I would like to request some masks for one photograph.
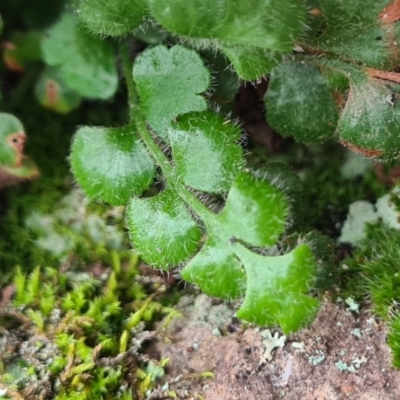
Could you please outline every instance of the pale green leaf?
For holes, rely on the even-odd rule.
[[[225,121],[217,115],[211,112],[189,113],[179,118],[178,122],[172,125],[169,131],[169,140],[172,148],[172,152],[177,174],[184,183],[195,189],[207,192],[221,193],[229,190],[232,181],[244,165],[244,160],[242,148],[237,143],[241,136],[239,127],[229,121]]]
[[[185,267],[181,272],[182,278],[186,281],[195,284],[200,287],[204,293],[224,299],[229,300],[240,297],[244,294],[246,279],[244,270],[237,258],[232,252],[230,242],[221,238],[215,236],[211,233],[208,240],[203,246],[201,250]]]
[[[222,211],[218,216],[219,223],[223,229],[226,238],[230,238],[234,237],[254,246],[271,246],[275,244],[279,237],[284,231],[289,209],[287,199],[283,192],[267,182],[255,177],[248,173],[241,173],[235,179],[229,192],[226,204]]]
[[[68,113],[80,106],[82,99],[81,95],[67,85],[64,80],[60,71],[56,68],[49,67],[43,70],[35,85],[35,97],[42,106],[62,114]]]
[[[19,143],[25,140],[24,128],[20,120],[13,115],[8,113],[0,113],[0,166],[11,167],[16,167],[20,163],[22,154],[21,150],[19,148]]]
[[[178,115],[193,111],[201,111],[207,108],[206,100],[198,94],[206,91],[210,83],[210,76],[201,59],[197,53],[178,45],[168,49],[164,46],[160,45],[144,51],[136,60],[133,69],[133,74],[141,100],[141,106],[147,121],[157,134],[164,139],[167,139],[167,134],[170,122]]]
[[[115,54],[110,43],[88,33],[83,27],[79,26],[77,16],[67,13],[51,28],[48,31],[46,37],[42,42],[42,46],[43,56],[46,63],[51,66],[57,66],[60,70],[66,83],[84,97],[106,99],[110,98],[116,91],[118,84],[118,77],[115,60]]]

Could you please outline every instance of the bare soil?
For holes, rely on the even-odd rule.
[[[235,319],[233,311],[225,305],[214,302],[204,295],[183,297],[178,307],[183,314],[182,318],[175,321],[163,336],[148,349],[149,357],[170,357],[167,378],[168,385],[161,387],[150,396],[149,400],[166,398],[166,388],[176,391],[179,399],[234,400],[339,400],[343,399],[366,400],[381,400],[400,399],[400,372],[391,366],[391,354],[386,342],[386,327],[376,320],[368,309],[353,313],[345,303],[338,304],[327,301],[323,303],[317,317],[311,326],[286,338],[278,331],[262,330],[250,327],[242,329]],[[213,372],[213,378],[199,379],[198,375],[207,371]]]

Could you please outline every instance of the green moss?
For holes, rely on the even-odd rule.
[[[385,227],[383,224],[376,224],[367,226],[367,237],[360,245],[352,257],[345,260],[346,270],[347,286],[344,291],[347,293],[352,293],[354,297],[363,298],[368,297],[371,301],[373,310],[380,318],[388,323],[390,331],[388,338],[388,342],[393,352],[393,365],[400,368],[400,320],[398,311],[400,303],[400,266],[398,261],[400,257],[400,250],[399,246],[400,238],[400,231]]]
[[[14,281],[16,291],[14,303],[15,312],[25,314],[43,336],[55,346],[45,359],[40,358],[32,365],[20,354],[6,355],[5,369],[0,381],[6,384],[12,383],[17,390],[25,389],[38,380],[45,380],[52,387],[56,384],[55,399],[105,400],[118,399],[143,398],[158,384],[158,380],[163,377],[166,360],[154,361],[151,365],[140,359],[140,340],[134,340],[136,334],[160,315],[172,317],[178,315],[174,310],[162,305],[154,299],[165,291],[162,287],[149,287],[150,294],[142,285],[138,291],[137,257],[124,253],[113,252],[112,268],[106,272],[107,280],[102,276],[96,278],[87,273],[75,271],[63,272],[49,268],[45,269],[36,268],[31,274],[25,275],[17,268]],[[43,367],[50,372],[45,378],[40,375],[38,362],[43,363]],[[23,380],[18,378],[19,374],[26,374],[29,369],[31,375]],[[41,344],[39,350],[47,346]]]

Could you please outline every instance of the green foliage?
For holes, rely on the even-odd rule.
[[[272,71],[269,88],[265,98],[268,120],[272,127],[284,135],[290,136],[294,134],[299,142],[314,143],[333,136],[338,118],[338,111],[329,88],[322,75],[315,66],[291,62],[282,63]]]
[[[243,151],[237,144],[241,136],[239,127],[211,112],[189,113],[183,116],[169,130],[169,139],[175,164],[177,176],[188,186],[201,191],[215,193],[223,193],[228,191],[233,179],[242,168],[244,164]]]
[[[78,18],[72,14],[64,14],[61,20],[48,30],[45,38],[42,42],[43,59],[49,66],[58,67],[66,83],[84,97],[104,99],[110,98],[116,92],[118,81],[114,52],[110,43],[95,37],[86,32],[78,23]]]
[[[388,323],[389,328],[388,343],[392,350],[393,360],[393,365],[398,368],[400,367],[400,355],[399,351],[400,341],[400,336],[399,315],[398,310],[400,302],[400,283],[398,259],[399,259],[399,251],[398,242],[400,239],[400,231],[386,227],[381,223],[368,226],[367,232],[367,236],[360,245],[353,258],[344,261],[353,274],[357,274],[357,291],[359,296],[364,295],[368,296],[371,300],[374,312],[384,321]]]
[[[133,126],[117,128],[82,127],[76,133],[72,147],[71,160],[73,171],[78,181],[82,186],[89,197],[110,203],[114,205],[124,205],[132,195],[140,195],[151,183],[155,174],[154,163],[142,143]]]
[[[144,399],[144,391],[153,389],[164,372],[165,360],[147,365],[148,373],[138,367],[139,362],[134,355],[139,351],[131,339],[140,331],[139,327],[129,326],[131,320],[136,317],[137,325],[154,320],[157,315],[165,315],[170,319],[177,316],[176,312],[153,300],[154,295],[147,296],[142,286],[137,284],[136,290],[132,290],[132,286],[137,276],[137,258],[115,251],[111,271],[107,272],[107,280],[95,278],[86,273],[76,271],[62,272],[50,268],[43,270],[37,268],[28,276],[17,269],[14,280],[16,292],[12,312],[22,318],[29,318],[41,335],[36,339],[42,341],[44,347],[52,344],[44,352],[45,357],[36,360],[35,368],[30,366],[31,359],[26,359],[23,354],[6,355],[10,358],[0,379],[2,383],[11,383],[15,389],[26,389],[29,379],[26,375],[26,371],[29,367],[32,381],[39,380],[40,368],[48,368],[50,373],[46,373],[46,383],[51,389],[54,399],[132,399],[134,394]],[[24,380],[18,375],[17,363],[25,365]],[[142,363],[143,368],[149,363]],[[141,393],[139,382],[143,388]]]
[[[206,100],[199,94],[207,90],[209,83],[209,73],[199,56],[195,52],[176,45],[170,49],[163,46],[156,46],[142,53],[135,62],[133,70],[133,75],[141,101],[144,116],[156,133],[166,140],[169,123],[177,116],[192,111],[201,111],[207,108]]]
[[[24,57],[23,45],[9,51],[18,65],[35,61],[38,72],[33,77],[37,98],[42,105],[61,113],[71,112],[85,99],[125,98],[124,89],[118,90],[117,65],[121,65],[127,88],[129,113],[125,119],[106,123],[93,121],[81,124],[73,140],[70,160],[76,180],[89,198],[115,205],[127,205],[126,220],[133,246],[148,264],[166,270],[180,266],[182,277],[211,295],[226,299],[245,298],[238,315],[257,324],[280,324],[287,333],[307,323],[315,312],[317,301],[307,296],[319,272],[308,233],[295,231],[312,224],[300,215],[302,186],[276,167],[251,168],[246,166],[238,123],[231,116],[231,102],[238,90],[239,80],[256,81],[271,73],[265,99],[267,121],[278,133],[308,144],[331,138],[366,156],[392,158],[400,153],[398,110],[399,74],[391,70],[398,64],[398,45],[399,19],[395,8],[388,0],[316,1],[306,3],[297,0],[205,1],[161,0],[111,1],[78,0],[42,31],[38,32],[35,57]],[[15,160],[15,151],[3,144],[5,169]],[[28,30],[21,35],[26,43],[32,32]],[[335,189],[331,196],[341,195],[341,189]],[[321,189],[308,186],[310,194]]]
[[[146,13],[146,0],[115,0],[111,1],[105,0],[81,0],[78,2],[79,16],[83,23],[95,34],[115,36],[125,35],[133,32],[144,20]]]
[[[195,222],[191,217],[185,206],[184,202],[171,190],[166,190],[155,196],[148,199],[143,199],[133,198],[130,202],[127,209],[127,224],[130,230],[131,239],[136,249],[148,264],[160,267],[166,269],[183,261],[193,254],[196,250],[201,234]],[[148,226],[148,230],[142,231],[144,226]]]

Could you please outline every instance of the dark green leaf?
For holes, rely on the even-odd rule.
[[[130,231],[131,240],[136,250],[148,264],[167,269],[184,261],[196,251],[199,241],[201,237],[201,233],[195,222],[190,215],[181,199],[171,190],[167,190],[154,197],[145,199],[133,198],[130,202],[127,209],[127,224]]]
[[[136,38],[147,44],[152,45],[156,45],[160,44],[166,40],[168,36],[168,32],[158,24],[154,21],[147,21],[134,30],[133,34]]]
[[[211,99],[219,103],[230,102],[238,92],[240,83],[238,75],[233,69],[229,61],[222,53],[213,51],[202,51],[201,54],[211,72],[212,78],[212,97]]]
[[[84,97],[106,99],[110,98],[116,91],[118,84],[118,78],[115,61],[115,55],[112,47],[109,42],[93,36],[79,26],[77,17],[72,14],[64,14],[60,21],[47,32],[47,36],[42,43],[42,49],[45,62],[49,65],[58,67],[67,85],[74,89]]]
[[[219,43],[220,48],[230,61],[240,78],[247,81],[253,81],[261,78],[271,72],[271,71],[277,64],[281,58],[281,54],[277,52],[273,52],[259,47],[230,45],[224,42],[225,43]]]
[[[141,100],[142,109],[147,121],[159,136],[166,140],[170,122],[178,115],[193,111],[201,111],[207,108],[206,100],[198,94],[206,91],[209,85],[209,73],[197,53],[178,45],[169,49],[160,45],[144,51],[136,60],[133,69],[133,74]]]
[[[246,1],[226,0],[193,0],[189,2],[185,0],[150,0],[150,6],[152,14],[165,28],[176,34],[192,38],[205,39],[217,39],[235,44],[258,47],[281,51],[290,50],[296,37],[301,33],[305,19],[305,6],[302,2],[294,0],[250,0]]]
[[[353,150],[367,156],[381,158],[388,158],[400,155],[400,104],[396,94],[386,86],[385,81],[369,77],[361,71],[359,74],[354,73],[349,76],[350,82],[350,90],[346,105],[341,115],[338,125],[338,130],[342,143],[349,147]]]
[[[116,205],[125,205],[132,195],[140,195],[152,183],[155,173],[155,167],[152,159],[132,127],[111,128],[93,127],[81,127],[76,134],[72,146],[71,161],[72,169],[77,180],[84,190],[88,197]]]
[[[338,118],[338,110],[328,87],[322,75],[315,66],[291,62],[285,62],[276,67],[272,72],[269,87],[265,98],[268,121],[273,128],[283,135],[293,136],[298,142],[307,143],[317,142],[334,134]]]
[[[322,32],[318,31],[314,42],[316,46],[324,50],[361,61],[369,66],[377,68],[388,68],[395,65],[396,61],[396,57],[393,51],[395,47],[391,33],[386,31],[382,23],[379,19],[380,14],[388,3],[388,0],[354,0],[350,1],[342,0],[319,0],[319,8],[324,19],[324,28]]]
[[[235,253],[243,263],[246,271],[247,281],[247,288],[244,301],[237,313],[238,317],[263,326],[279,324],[285,333],[291,333],[310,322],[315,316],[318,306],[318,300],[305,295],[309,290],[313,282],[316,270],[315,260],[309,247],[304,244],[299,246],[291,252],[283,256],[269,257],[254,253],[239,244],[234,244]]]
[[[146,15],[146,0],[80,0],[78,7],[80,18],[89,29],[89,30],[95,34],[114,36],[119,36],[129,34],[143,22]]]
[[[225,121],[217,115],[211,112],[189,113],[179,118],[178,122],[172,125],[169,131],[169,138],[176,167],[176,173],[183,182],[195,189],[207,192],[220,193],[228,191],[234,178],[244,165],[244,160],[242,148],[237,143],[240,138],[240,130],[238,126],[229,121]]]

